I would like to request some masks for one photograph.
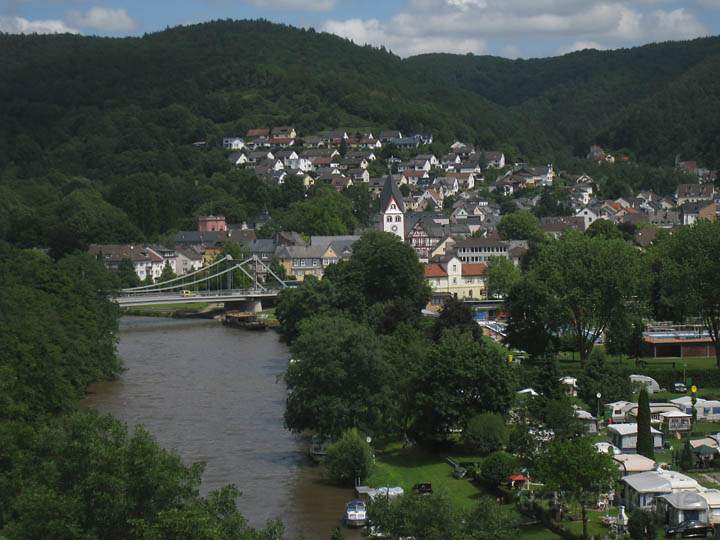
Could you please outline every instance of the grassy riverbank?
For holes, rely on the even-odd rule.
[[[481,484],[467,479],[458,480],[452,476],[453,469],[446,459],[448,457],[457,462],[481,462],[482,457],[452,452],[448,456],[436,454],[414,446],[404,448],[394,447],[377,455],[375,468],[367,480],[367,484],[374,487],[385,486],[400,486],[409,494],[416,483],[432,482],[433,490],[445,494],[456,508],[467,510],[475,508],[481,499],[488,496],[495,498],[493,494],[486,491]],[[519,539],[524,540],[554,540],[561,537],[539,524],[529,524],[521,528]],[[604,512],[590,512],[590,533],[598,538],[608,533],[608,529],[602,526],[601,520]],[[574,533],[581,535],[583,522],[579,521],[563,522],[564,526]],[[508,509],[516,511],[515,504],[503,504]]]

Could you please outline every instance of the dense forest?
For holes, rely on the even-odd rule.
[[[260,21],[216,21],[130,38],[116,39],[70,35],[0,35],[0,238],[19,246],[81,246],[85,243],[157,239],[178,229],[193,227],[196,215],[216,211],[236,222],[253,218],[263,208],[271,209],[281,225],[295,226],[307,203],[297,186],[267,186],[245,173],[231,171],[220,144],[223,136],[244,134],[251,127],[292,124],[303,134],[336,127],[370,127],[433,132],[440,146],[458,138],[485,148],[499,148],[512,159],[572,164],[594,141],[629,154],[644,167],[671,167],[677,154],[710,167],[720,166],[719,38],[660,44],[618,51],[584,51],[556,58],[529,60],[435,54],[403,59],[386,50],[357,45],[333,35]],[[343,197],[324,194],[327,203],[338,210],[332,231],[316,223],[302,227],[306,233],[345,233],[367,222],[367,194],[356,192]],[[642,175],[630,168],[630,187],[645,187]],[[192,146],[195,141],[207,141],[205,148]]]

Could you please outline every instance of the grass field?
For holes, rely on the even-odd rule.
[[[394,448],[377,456],[376,465],[371,475],[367,480],[367,484],[374,487],[387,486],[400,486],[409,494],[414,484],[428,482],[432,483],[434,491],[444,493],[452,502],[455,507],[465,510],[475,509],[482,497],[489,496],[481,487],[466,479],[458,480],[452,476],[452,468],[443,457],[416,447]],[[520,540],[557,540],[559,536],[540,525],[532,525],[521,528]],[[594,511],[591,515],[591,532],[599,537],[609,531],[600,524],[601,514]],[[475,456],[457,454],[450,454],[451,459],[458,462],[474,462],[482,459]],[[582,522],[563,523],[573,531],[582,531]],[[515,511],[513,503],[503,506]]]
[[[714,356],[708,357],[687,358],[683,359],[675,357],[661,357],[657,358],[649,357],[641,358],[641,364],[636,363],[635,359],[622,356],[615,356],[609,355],[609,361],[614,362],[619,361],[624,367],[636,369],[641,373],[645,371],[664,370],[673,370],[681,372],[685,366],[688,370],[697,369],[705,369],[716,368],[716,360]],[[558,357],[558,362],[561,369],[580,369],[580,362],[577,354],[565,353],[561,353]]]

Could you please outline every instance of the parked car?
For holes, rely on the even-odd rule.
[[[697,521],[685,521],[674,527],[667,527],[664,535],[669,538],[705,538],[712,536],[713,528],[708,524]]]
[[[467,473],[467,469],[464,469],[466,468],[460,466],[456,466],[453,471],[453,474],[454,478],[458,479],[462,479],[466,477]]]
[[[417,495],[425,495],[432,494],[433,491],[431,483],[421,483],[419,484],[415,484],[412,489],[413,493]]]
[[[673,383],[672,390],[672,391],[676,393],[685,393],[687,392],[687,388],[685,384],[680,382]]]

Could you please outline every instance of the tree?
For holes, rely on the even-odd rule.
[[[465,540],[461,535],[461,517],[459,512],[447,497],[441,494],[435,493],[420,497],[408,494],[392,500],[381,497],[376,498],[370,505],[370,513],[373,517],[373,522],[390,540],[397,540],[408,537],[426,540]]]
[[[128,288],[140,286],[140,279],[136,272],[133,264],[130,259],[124,258],[118,263],[118,276],[121,288]]]
[[[573,439],[557,440],[550,444],[538,463],[538,473],[547,489],[562,493],[578,503],[581,507],[583,527],[583,539],[589,539],[587,508],[595,505],[599,494],[611,490],[617,478],[617,469],[612,459],[608,454],[597,452],[590,439],[582,437]]]
[[[632,512],[628,520],[628,532],[633,540],[656,540],[656,520],[654,515],[648,511],[638,509]]]
[[[515,540],[520,536],[519,521],[517,513],[511,509],[504,508],[491,498],[487,497],[479,500],[476,509],[465,516],[465,533],[467,540]]]
[[[632,385],[621,363],[617,362],[609,362],[604,352],[597,348],[591,354],[578,378],[578,396],[586,403],[590,404],[595,403],[597,393],[601,393],[601,404],[629,399],[633,391]]]
[[[300,332],[300,323],[314,315],[319,315],[327,311],[331,311],[334,294],[332,283],[327,279],[319,280],[314,276],[307,276],[299,286],[281,290],[276,301],[276,316],[280,323],[278,330],[286,342],[291,343],[297,338]]]
[[[518,462],[515,456],[499,449],[486,457],[481,464],[481,468],[480,475],[483,480],[492,487],[496,487],[508,481],[509,476],[517,472]]]
[[[680,452],[679,460],[678,465],[682,471],[687,471],[693,469],[695,465],[695,459],[692,447],[688,438],[685,442]]]
[[[497,414],[491,413],[482,413],[471,418],[464,429],[462,435],[463,443],[470,451],[479,453],[483,455],[491,453],[504,448],[508,442],[508,434],[503,417]]]
[[[506,311],[509,315],[506,330],[506,342],[509,346],[517,348],[539,357],[557,348],[558,336],[563,325],[562,306],[556,297],[542,281],[526,276],[512,286],[504,303]]]
[[[644,339],[645,324],[642,318],[634,314],[629,314],[629,317],[613,319],[608,326],[606,334],[606,349],[608,353],[615,355],[619,355],[623,354],[633,358],[637,359],[641,356]]]
[[[582,363],[586,361],[597,339],[606,329],[612,320],[639,309],[637,299],[642,296],[646,284],[637,251],[621,240],[608,240],[599,237],[591,238],[574,231],[567,231],[559,241],[545,244],[541,249],[526,278],[542,285],[546,294],[543,300],[550,303],[562,319],[563,330],[574,336]]]
[[[392,410],[391,397],[392,392],[388,385],[391,375],[390,370],[381,352],[378,338],[367,325],[352,320],[341,314],[326,314],[305,319],[300,325],[300,333],[291,348],[294,361],[289,364],[285,377],[288,392],[285,415],[286,426],[294,431],[312,430],[325,435],[337,437],[345,430],[356,427],[369,434],[386,433],[393,420],[385,412]]]
[[[536,216],[526,210],[503,215],[497,226],[497,230],[503,240],[530,240],[539,241],[543,239],[544,235]]]
[[[333,531],[332,535],[330,539],[331,540],[343,540],[343,536],[340,527],[336,527]]]
[[[166,260],[161,274],[158,280],[159,282],[163,282],[171,280],[177,277],[175,273],[170,265],[169,261]]]
[[[679,319],[689,316],[700,316],[712,340],[715,350],[717,367],[720,366],[720,223],[701,220],[690,227],[683,227],[676,234],[662,236],[653,251],[657,261],[656,271],[661,284],[660,297],[661,303],[671,306],[675,317]]]
[[[468,305],[461,300],[454,298],[450,298],[444,304],[439,316],[435,321],[433,325],[433,339],[436,341],[440,339],[445,331],[453,329],[471,333],[477,339],[481,334],[479,328],[473,317],[472,311]]]
[[[354,213],[353,202],[329,186],[318,186],[311,197],[299,202],[292,203],[286,211],[279,214],[277,219],[282,230],[293,231],[308,235],[345,235],[350,233],[357,223]]]
[[[356,481],[363,481],[370,473],[374,459],[372,451],[365,437],[355,428],[343,432],[339,440],[329,446],[323,464],[328,478],[341,485],[354,486]]]
[[[481,412],[506,413],[513,401],[516,382],[515,373],[506,361],[507,351],[488,339],[474,340],[471,335],[457,332],[446,332],[444,336],[428,354],[419,378],[416,391],[414,432],[422,440],[446,441],[452,429],[463,426],[466,418]]]
[[[651,431],[651,417],[648,392],[646,387],[643,385],[640,391],[638,402],[637,429],[637,452],[642,455],[654,460],[654,438]]]
[[[593,238],[600,237],[608,240],[617,239],[622,239],[623,237],[622,233],[614,223],[606,219],[597,219],[589,226],[585,232],[585,234]]]
[[[418,312],[427,305],[430,297],[430,290],[424,278],[424,268],[420,263],[414,250],[393,234],[377,231],[367,231],[353,246],[353,253],[347,265],[338,265],[326,277],[339,284],[350,284],[359,291],[369,304],[382,303],[404,297],[413,304]]]
[[[520,280],[521,276],[520,270],[507,257],[500,257],[494,256],[489,258],[486,271],[487,293],[490,298],[505,297],[516,283]]]

